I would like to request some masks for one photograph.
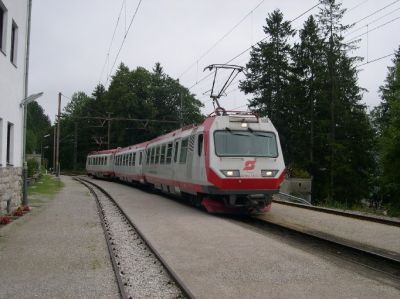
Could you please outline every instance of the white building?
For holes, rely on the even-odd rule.
[[[22,173],[23,157],[22,153],[23,133],[23,108],[19,106],[21,102],[26,96],[27,81],[26,81],[28,69],[27,65],[28,41],[28,19],[30,12],[30,0],[0,0],[0,209],[0,214],[4,213],[7,203],[12,206],[21,204],[22,184]]]

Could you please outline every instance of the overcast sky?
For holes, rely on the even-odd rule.
[[[234,0],[143,0],[126,38],[125,43],[117,60],[116,55],[139,0],[33,0],[29,93],[44,91],[44,96],[38,100],[53,121],[57,110],[58,91],[70,98],[75,91],[83,91],[90,94],[99,82],[106,83],[108,74],[116,72],[111,68],[115,60],[117,67],[122,61],[131,69],[141,66],[150,69],[159,61],[167,74],[174,78],[179,78],[183,85],[190,87],[207,74],[203,72],[204,67],[213,63],[224,63],[264,37],[263,28],[267,14],[278,8],[284,13],[284,18],[290,21],[316,4],[317,0]],[[357,24],[350,32],[356,30],[349,38],[365,32],[374,28],[400,17],[400,1],[388,0],[343,0],[343,6],[349,9],[344,21],[348,23],[355,22],[394,2],[391,6]],[[360,47],[354,54],[364,57],[370,61],[374,59],[394,52],[400,44],[400,18],[363,36]],[[364,95],[364,101],[371,108],[379,103],[378,89],[384,80],[392,57],[362,66],[359,76],[359,85],[369,90]],[[229,110],[246,104],[246,96],[236,89],[237,83],[229,89],[234,91],[220,101],[222,105]],[[202,112],[208,115],[212,110],[211,103],[203,93],[211,88],[211,78],[198,84],[191,89],[206,105]],[[299,29],[309,14],[319,12],[317,8],[292,23],[294,29]],[[125,1],[108,60],[106,58],[119,13]],[[250,55],[246,53],[231,63],[245,65]],[[214,47],[210,48],[246,16],[249,15],[233,31]],[[69,100],[63,97],[63,108]]]

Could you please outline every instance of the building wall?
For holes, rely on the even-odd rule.
[[[0,207],[4,207],[4,201],[11,196],[14,205],[19,204],[21,189],[21,184],[20,180],[22,164],[23,120],[23,109],[19,104],[25,98],[26,38],[27,34],[28,0],[0,0],[0,6],[5,12],[3,26],[3,42],[0,46],[0,148]],[[16,48],[14,63],[11,62],[11,45],[13,24],[17,26],[15,44]],[[8,123],[12,124],[12,131],[10,143],[11,147],[10,154],[10,163],[6,162],[7,152],[7,133]]]

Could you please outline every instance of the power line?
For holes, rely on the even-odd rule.
[[[226,62],[224,63],[227,64],[228,64],[234,60],[241,56],[245,53],[251,49],[251,48],[267,39],[267,37],[265,37],[244,50]],[[290,23],[298,19],[315,8],[320,5],[320,4],[319,0],[318,3],[313,6],[290,21],[288,22]],[[190,87],[189,86],[189,90],[191,89],[203,81],[210,77],[213,73],[209,73],[209,74],[203,77],[198,81],[195,83]],[[396,0],[399,1],[400,1],[400,0]]]
[[[358,39],[358,38],[370,33],[371,32],[383,27],[399,19],[400,19],[400,15],[399,17],[397,17],[387,22],[377,26],[361,34],[354,37],[347,41],[348,42],[354,41],[354,40]]]
[[[356,24],[370,17],[387,8],[399,2],[400,2],[400,0],[395,0],[397,1],[394,1],[387,5],[375,11],[368,15],[353,23],[354,24]]]
[[[262,0],[249,12],[237,23],[226,33],[219,39],[207,50],[197,59],[184,71],[177,77],[180,78],[184,75],[197,64],[203,58],[209,53],[221,42],[228,36],[255,11],[259,7],[266,1]]]
[[[124,4],[126,0],[122,0],[122,4],[120,9],[116,24],[114,28],[114,30],[110,44],[107,52],[105,61],[100,75],[99,82],[100,83],[106,66],[109,60],[110,51],[114,40],[117,28],[119,24],[120,19],[124,5]]]
[[[107,78],[106,84],[106,86],[108,82],[112,72],[114,68],[120,53],[125,42],[127,36],[129,32],[135,18],[137,14],[139,9],[142,2],[142,0],[139,0],[139,2],[132,17],[129,25],[127,30],[126,31],[120,47],[114,61],[109,74]]]
[[[392,53],[387,55],[374,59],[362,64],[360,64],[356,66],[357,68],[362,66],[367,65],[369,64],[383,59],[394,55],[394,53]]]
[[[369,1],[370,0],[365,0],[360,3],[347,10],[347,12],[349,12],[359,7]]]
[[[351,32],[346,35],[347,36],[359,31],[362,29],[366,28],[365,27],[377,22],[378,21],[390,15],[399,10],[400,10],[400,7],[397,8],[382,16],[366,24],[361,27],[358,28]]]

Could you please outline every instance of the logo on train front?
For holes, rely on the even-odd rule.
[[[250,170],[254,170],[256,162],[256,160],[247,160],[249,161],[245,161],[244,167],[243,170],[250,171]]]

